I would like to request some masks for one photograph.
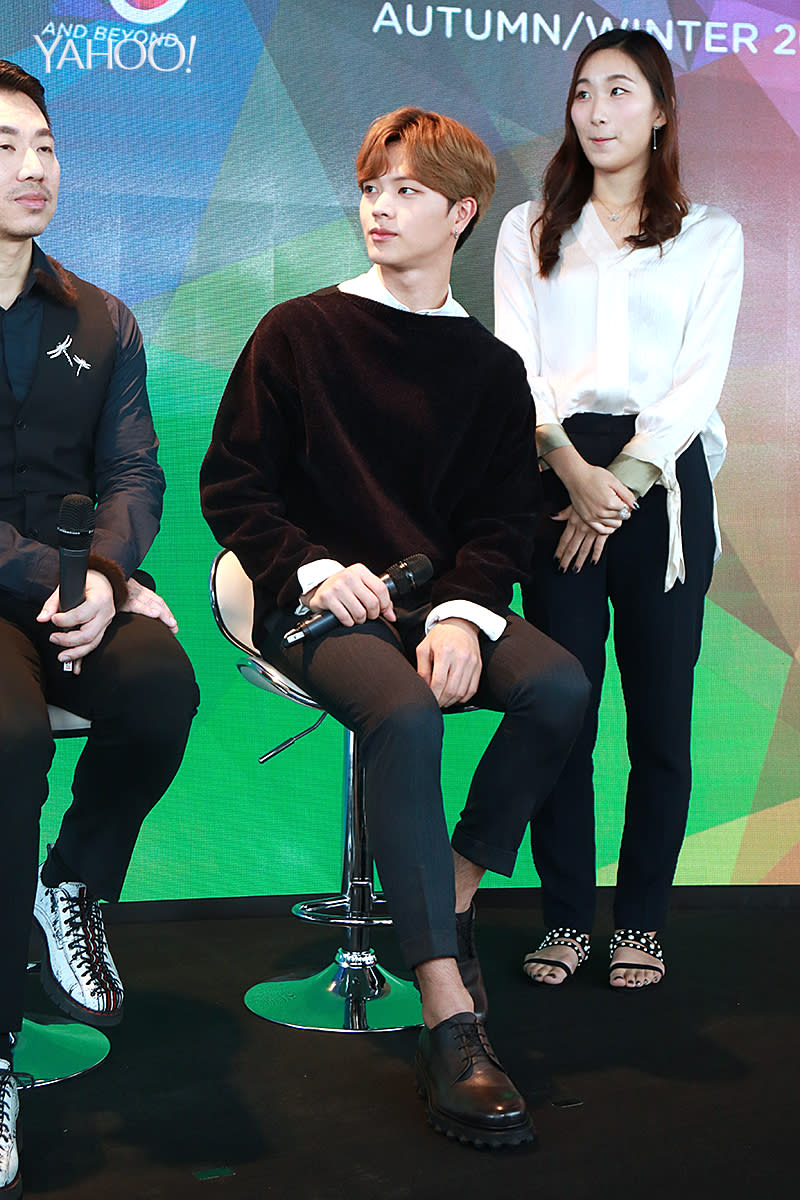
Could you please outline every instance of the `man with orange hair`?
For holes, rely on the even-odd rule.
[[[501,1067],[485,1035],[486,996],[472,936],[473,896],[486,868],[510,875],[519,843],[536,805],[551,789],[578,729],[588,690],[576,660],[508,609],[514,582],[527,574],[538,495],[531,398],[520,359],[465,312],[449,290],[451,260],[491,201],[497,170],[487,146],[463,124],[437,114],[406,107],[379,119],[369,128],[357,158],[361,221],[372,269],[337,286],[278,305],[261,322],[237,362],[223,398],[200,479],[204,512],[218,540],[237,554],[255,586],[254,640],[266,656],[360,736],[371,844],[401,945],[420,988],[424,1022],[415,1066],[431,1122],[439,1130],[476,1145],[502,1146],[533,1139],[526,1104]],[[467,802],[449,847],[441,794],[442,709],[470,702],[505,714],[472,779]],[[377,572],[410,553],[425,554],[434,566],[433,580],[403,601],[393,600]],[[339,623],[323,637],[287,647],[283,640],[299,612],[331,612]]]

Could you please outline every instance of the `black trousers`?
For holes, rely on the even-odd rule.
[[[415,672],[415,649],[422,639],[429,604],[410,610],[399,610],[396,628],[378,619],[350,629],[340,627],[319,639],[284,648],[280,638],[297,620],[282,610],[271,614],[262,654],[321,702],[336,719],[357,733],[365,773],[367,824],[373,853],[403,952],[410,967],[433,958],[456,956],[453,867],[443,808],[440,776],[443,729],[442,714],[430,688]],[[580,726],[589,689],[576,659],[520,618],[509,613],[507,629],[496,643],[481,636],[483,670],[474,703],[505,714],[474,774],[464,809],[452,837],[452,845],[462,856],[483,867],[510,876],[526,826],[537,806],[552,789]]]
[[[169,786],[180,764],[199,696],[190,662],[179,643],[160,621],[126,612],[115,616],[100,646],[84,659],[80,675],[65,673],[57,659],[58,650],[46,640],[53,627],[36,624],[37,608],[2,593],[0,597],[0,951],[0,1031],[20,1029],[28,945],[37,873],[40,810],[48,794],[47,775],[55,750],[45,704],[53,702],[93,721],[73,779],[73,801],[64,816],[55,847],[56,854],[96,897],[117,900],[142,822]]]
[[[676,468],[682,496],[681,523],[686,580],[664,593],[668,538],[665,490],[656,484],[642,499],[638,511],[608,539],[599,564],[561,574],[552,556],[564,525],[545,517],[541,523],[532,583],[523,596],[526,616],[578,657],[590,681],[592,694],[584,724],[560,779],[530,827],[533,856],[541,880],[545,927],[566,926],[589,932],[595,913],[595,823],[592,763],[609,628],[609,601],[614,608],[614,646],[624,693],[630,766],[614,908],[615,926],[651,930],[663,924],[672,880],[685,831],[691,787],[690,738],[694,670],[700,649],[704,600],[711,578],[715,548],[712,489],[699,437],[681,454]],[[581,414],[564,423],[574,444],[586,460],[598,466],[610,463],[634,432],[634,418]],[[549,514],[569,504],[568,493],[553,471],[543,473]]]

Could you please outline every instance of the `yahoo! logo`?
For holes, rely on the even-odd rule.
[[[111,7],[123,18],[139,24],[152,24],[166,20],[176,15],[183,7],[188,0],[109,0]]]

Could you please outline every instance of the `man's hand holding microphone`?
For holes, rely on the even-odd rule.
[[[63,498],[58,518],[59,586],[46,601],[37,617],[39,623],[51,622],[56,628],[49,641],[62,648],[58,656],[64,671],[80,674],[82,659],[98,647],[117,611],[139,613],[162,621],[175,634],[178,630],[177,621],[162,598],[132,578],[126,584],[119,568],[120,589],[126,587],[122,604],[115,600],[114,588],[108,575],[89,567],[90,548],[95,526],[94,503],[87,495],[71,494]]]
[[[309,637],[315,637],[338,625],[350,628],[380,617],[392,623],[397,620],[392,601],[409,593],[432,577],[433,570],[429,559],[423,555],[413,555],[389,568],[383,576],[378,577],[363,564],[357,563],[335,572],[316,587],[303,595],[300,601],[316,615],[302,621],[283,637],[288,646]],[[477,627],[467,620],[451,617],[436,623],[417,647],[417,672],[431,688],[441,707],[467,702],[474,694],[479,684],[482,665]]]

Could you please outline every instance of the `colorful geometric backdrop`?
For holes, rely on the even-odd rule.
[[[684,170],[691,196],[727,207],[744,225],[747,255],[744,300],[723,405],[731,449],[717,487],[725,545],[709,601],[696,698],[693,804],[679,883],[800,883],[800,524],[797,520],[800,410],[796,397],[800,332],[800,17],[797,2],[752,3],[712,0],[520,3],[448,5],[361,0],[4,0],[0,14],[0,52],[44,79],[62,163],[61,206],[42,244],[71,269],[123,296],[141,322],[147,344],[150,391],[168,483],[163,530],[147,562],[180,620],[182,639],[196,666],[203,699],[186,758],[172,789],[146,824],[124,894],[128,899],[318,891],[337,886],[340,854],[340,732],[331,724],[263,768],[255,755],[302,726],[303,711],[245,686],[235,669],[236,654],[215,630],[207,602],[207,573],[216,547],[199,514],[196,478],[222,388],[239,350],[264,310],[287,297],[342,279],[364,268],[352,162],[365,127],[376,114],[408,102],[450,113],[478,130],[497,156],[500,180],[493,208],[456,262],[455,294],[491,328],[491,261],[498,225],[507,209],[538,191],[541,171],[558,142],[566,90],[577,51],[605,27],[636,23],[663,39],[678,76]],[[599,878],[613,882],[626,770],[622,702],[612,669],[605,695],[597,763]],[[445,781],[448,812],[453,818],[494,719],[477,713],[448,720]],[[78,743],[60,744],[42,835],[50,838],[65,805]],[[513,883],[536,882],[524,847]]]

